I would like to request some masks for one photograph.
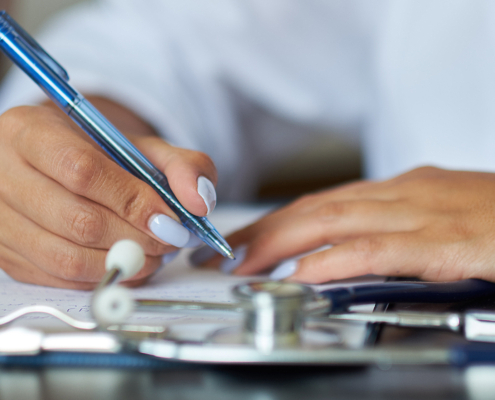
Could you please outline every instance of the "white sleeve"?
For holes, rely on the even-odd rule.
[[[83,4],[64,13],[53,20],[37,40],[68,71],[71,84],[82,93],[110,98],[130,109],[153,126],[161,136],[174,145],[206,152],[214,161],[219,172],[219,197],[234,200],[244,199],[254,192],[257,178],[276,161],[288,156],[310,140],[302,135],[285,135],[286,131],[275,132],[273,124],[251,132],[245,127],[247,118],[257,107],[275,115],[305,124],[319,121],[325,125],[340,125],[359,118],[362,96],[356,76],[363,67],[359,56],[360,48],[349,44],[358,42],[346,3],[330,2],[323,7],[294,0],[267,2],[263,0],[149,0],[145,2],[132,0],[102,0]],[[46,96],[18,70],[13,69],[0,94],[0,112],[19,104],[36,104]],[[294,21],[299,21],[301,31],[292,28]],[[326,61],[335,59],[340,61],[325,65]],[[333,40],[321,40],[322,36]]]

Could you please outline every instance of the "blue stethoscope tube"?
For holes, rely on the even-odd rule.
[[[351,305],[375,303],[451,303],[466,302],[472,300],[490,296],[495,296],[495,283],[485,281],[477,279],[469,279],[455,282],[392,282],[380,284],[361,285],[348,288],[344,287],[326,290],[319,293],[322,296],[330,300],[332,312],[339,312],[344,311]]]

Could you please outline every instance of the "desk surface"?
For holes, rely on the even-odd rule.
[[[230,367],[192,366],[162,370],[98,369],[72,368],[12,369],[0,369],[0,400],[38,399],[69,400],[90,399],[96,400],[159,399],[194,399],[211,400],[234,399],[238,400],[307,399],[436,399],[473,399],[478,400],[495,398],[495,363],[494,366],[479,366],[462,369],[447,367],[394,367],[384,370],[374,367],[363,368],[253,367]],[[403,329],[387,327],[382,330],[379,342],[390,344],[450,343],[462,340],[458,335],[449,332]],[[436,306],[406,305],[400,309],[434,311],[451,311],[459,308],[450,305]],[[468,304],[461,308],[494,309],[495,301],[485,302],[481,304]]]
[[[447,368],[393,368],[387,371],[382,371],[376,368],[252,368],[194,368],[186,370],[152,371],[143,371],[99,369],[98,370],[49,368],[40,370],[4,370],[0,372],[0,398],[4,400],[37,399],[77,400],[82,399],[106,400],[115,399],[123,400],[148,399],[180,399],[225,400],[318,399],[419,399],[428,400],[481,398],[483,397],[469,397],[470,390],[466,381],[466,371]],[[495,375],[492,370],[492,381]]]

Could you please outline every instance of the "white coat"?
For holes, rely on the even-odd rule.
[[[290,157],[302,143],[309,141],[314,130],[333,132],[350,141],[360,141],[364,153],[366,174],[370,178],[383,179],[426,164],[455,169],[495,171],[495,2],[479,0],[196,0],[102,0],[79,6],[59,16],[47,26],[38,41],[68,70],[73,85],[82,93],[106,96],[128,107],[156,128],[160,135],[176,145],[205,151],[213,158],[219,170],[220,182],[218,190],[222,198],[241,199],[252,193],[258,177],[280,159]],[[0,111],[21,104],[32,104],[44,99],[44,94],[19,71],[13,71],[0,91]],[[289,121],[293,128],[289,129],[278,120]]]

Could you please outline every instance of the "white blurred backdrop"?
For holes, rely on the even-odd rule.
[[[5,9],[11,15],[31,34],[36,34],[42,25],[55,13],[74,4],[84,1],[90,1],[88,0],[0,0],[0,10]],[[0,58],[0,79],[1,79],[10,65],[2,55]]]
[[[6,6],[10,8],[9,12],[15,17],[17,21],[21,23],[26,30],[31,33],[35,33],[46,20],[48,18],[56,12],[74,4],[84,1],[89,1],[87,0],[9,0],[2,2],[11,4]]]

